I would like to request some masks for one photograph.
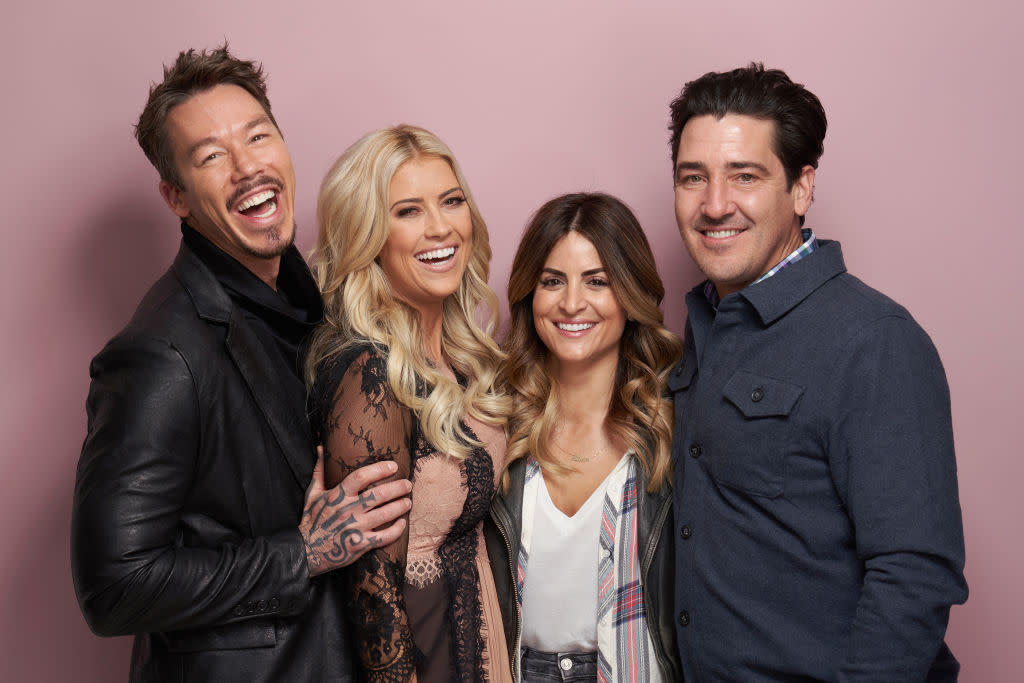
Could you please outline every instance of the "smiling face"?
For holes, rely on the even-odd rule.
[[[280,133],[256,99],[239,86],[219,85],[194,95],[171,110],[166,121],[183,187],[177,188],[164,181],[160,183],[161,194],[174,212],[209,240],[273,286],[281,255],[293,241],[295,230],[293,209],[295,177],[291,159]]]
[[[378,261],[397,297],[417,308],[422,314],[438,312],[444,298],[455,292],[460,285],[469,261],[472,243],[472,220],[465,194],[447,161],[435,156],[425,156],[412,159],[401,165],[392,178],[389,188],[389,227],[387,240],[378,257]]]
[[[550,352],[555,365],[584,364],[590,365],[607,364],[613,373],[618,362],[619,348],[626,321],[626,313],[613,293],[608,275],[596,249],[591,241],[576,231],[571,231],[556,242],[546,259],[533,295],[532,308],[534,325],[540,339]]]
[[[773,148],[775,122],[742,115],[728,114],[719,120],[710,115],[691,118],[682,129],[675,172],[675,209],[678,226],[685,245],[696,264],[715,286],[721,297],[746,287],[797,248],[802,242],[799,219],[810,207],[815,170],[807,165],[788,190],[785,171]]]

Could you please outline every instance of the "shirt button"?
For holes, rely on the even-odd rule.
[[[754,389],[751,393],[750,397],[753,402],[760,402],[764,397],[764,393],[763,388],[759,387]]]
[[[680,533],[683,540],[689,539],[692,535],[692,530],[688,525],[684,525],[681,529]]]
[[[698,458],[702,454],[702,450],[701,446],[697,444],[692,444],[689,450],[691,457]]]
[[[564,671],[568,671],[573,668],[573,663],[571,659],[567,657],[560,659],[559,666]]]
[[[679,613],[678,619],[681,626],[688,626],[690,623],[690,617],[687,611],[684,610]]]

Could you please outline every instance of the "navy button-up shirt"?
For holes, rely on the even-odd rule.
[[[958,665],[943,641],[950,605],[966,600],[963,535],[957,487],[948,389],[942,365],[931,341],[907,311],[846,272],[839,243],[821,240],[817,250],[771,277],[721,299],[716,313],[698,285],[689,295],[684,358],[668,380],[675,403],[675,521],[677,525],[677,633],[686,681],[890,681],[955,680]]]

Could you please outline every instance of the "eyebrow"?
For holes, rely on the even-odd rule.
[[[752,161],[736,161],[727,163],[727,167],[734,170],[740,170],[750,168],[755,169],[766,175],[769,174],[769,169],[764,165],[760,163]]]
[[[681,171],[685,170],[696,171],[706,171],[706,165],[700,162],[681,161],[677,163],[676,170],[677,174]]]
[[[207,145],[214,144],[218,138],[214,136],[208,136],[196,142],[189,147],[187,151],[188,158],[191,158],[201,148]],[[268,116],[264,115],[252,120],[246,124],[244,130],[247,132],[264,124],[270,124],[271,122]]]
[[[750,161],[734,161],[726,163],[726,167],[732,170],[755,169],[766,175],[770,173],[769,169],[765,165],[758,162]],[[707,167],[703,162],[680,161],[676,167],[677,176],[682,171],[696,171],[707,172]]]
[[[605,272],[606,270],[603,266],[598,268],[590,269],[582,272],[581,276],[585,277]],[[552,268],[545,267],[541,269],[543,273],[549,273],[553,275],[560,276],[564,278],[567,277],[565,272]]]
[[[407,198],[398,200],[391,205],[390,209],[393,209],[397,206],[404,203],[419,204],[424,202],[423,198],[419,197],[415,197],[411,198]],[[440,199],[444,199],[449,195],[456,192],[461,192],[462,188],[458,185],[443,192],[439,196]]]

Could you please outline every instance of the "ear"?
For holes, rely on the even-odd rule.
[[[815,173],[815,169],[809,165],[805,165],[801,170],[800,174],[793,184],[791,190],[794,206],[794,213],[799,216],[804,216],[809,209],[813,200],[813,196]]]
[[[184,199],[184,190],[175,187],[165,180],[161,180],[159,184],[159,191],[164,200],[172,211],[181,218],[186,218],[190,215],[190,211]]]

